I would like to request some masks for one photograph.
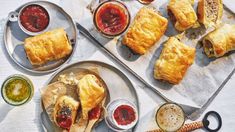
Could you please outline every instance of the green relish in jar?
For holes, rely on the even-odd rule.
[[[21,105],[29,101],[31,98],[33,94],[33,86],[30,80],[24,76],[20,75],[14,75],[9,77],[8,77],[4,83],[3,82],[1,93],[3,98],[6,102],[7,103],[11,105],[15,105],[16,106]]]

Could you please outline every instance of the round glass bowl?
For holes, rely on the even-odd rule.
[[[10,76],[3,82],[1,89],[1,93],[4,100],[7,103],[14,106],[19,106],[25,104],[25,103],[30,101],[34,93],[34,88],[32,82],[25,76],[17,74]]]
[[[171,132],[179,130],[184,124],[185,120],[185,117],[183,109],[178,105],[175,103],[166,103],[161,106],[160,107],[157,111],[155,117],[155,119],[160,129],[164,131]]]
[[[48,11],[42,6],[38,4],[28,4],[26,5],[20,9],[18,16],[18,24],[21,29],[27,34],[32,36],[40,34],[45,31],[48,27],[50,21],[50,17]]]
[[[138,0],[139,2],[146,5],[151,3],[155,0]]]
[[[96,28],[100,33],[106,37],[111,38],[115,37],[120,35],[126,31],[130,23],[130,14],[127,8],[123,2],[118,1],[114,1],[110,0],[112,1],[105,1],[98,5],[98,6],[95,10],[93,16],[93,21]]]
[[[129,101],[125,99],[118,99],[109,103],[106,108],[106,114],[105,121],[108,127],[113,130],[116,131],[124,131],[129,130],[135,126],[138,120],[138,113],[137,108],[134,104]]]

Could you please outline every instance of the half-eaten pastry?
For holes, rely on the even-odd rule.
[[[78,91],[77,91],[79,95],[82,109],[82,115],[83,119],[87,119],[88,117],[88,112],[99,105],[103,100],[105,97],[105,87],[103,83],[94,75],[90,74],[87,74],[80,79],[78,83]]]
[[[54,121],[56,125],[63,129],[70,130],[70,128],[74,123],[76,118],[77,112],[79,106],[79,102],[78,102],[72,98],[68,96],[62,96],[58,98],[55,105],[53,114],[54,118]]]

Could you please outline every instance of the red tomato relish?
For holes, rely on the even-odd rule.
[[[88,116],[89,120],[95,119],[99,118],[101,113],[101,109],[100,106],[98,106],[94,108],[90,111],[89,110]]]
[[[136,114],[134,110],[131,106],[127,105],[122,105],[118,106],[115,110],[113,115],[118,125],[126,125],[131,124],[134,120],[135,122],[136,116]]]
[[[26,6],[21,12],[20,17],[21,25],[27,30],[33,32],[39,32],[45,29],[49,24],[49,15],[45,8],[39,5],[28,5],[30,6]]]
[[[97,11],[95,15],[95,19],[98,30],[102,30],[100,31],[104,33],[104,34],[111,35],[117,35],[123,32],[126,28],[129,22],[129,17],[125,11],[126,11],[125,8],[120,5],[111,2],[109,3],[103,4]]]
[[[56,119],[57,122],[60,127],[64,129],[70,130],[70,128],[72,124],[72,120],[71,116],[62,115],[58,115]]]

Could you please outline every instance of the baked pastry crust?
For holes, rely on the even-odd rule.
[[[186,45],[181,42],[175,37],[170,37],[166,43],[165,42],[164,47],[161,53],[160,58],[156,61],[154,69],[154,78],[157,79],[168,81],[170,83],[174,84],[178,84],[183,78],[188,68],[193,64],[195,56],[195,48],[190,47]]]
[[[66,33],[63,28],[58,28],[60,29],[55,29],[41,34],[33,37],[26,38],[24,44],[24,48],[26,52],[26,54],[29,60],[32,65],[41,65],[46,63],[49,61],[57,60],[62,58],[70,54],[72,50],[72,47],[67,37]]]
[[[168,15],[169,13],[171,17],[175,17],[170,19],[174,20],[173,21],[175,28],[180,31],[185,31],[185,30],[190,28],[198,24],[197,21],[197,16],[192,6],[192,4],[195,2],[191,0],[170,0],[170,1],[167,7],[168,11]]]
[[[78,85],[78,92],[80,99],[82,110],[82,114],[84,119],[87,119],[88,117],[88,112],[97,106],[102,102],[105,97],[105,89],[103,85],[100,81],[96,76],[91,74],[87,74],[79,80]]]
[[[204,51],[208,57],[220,57],[224,55],[225,54],[230,51],[235,50],[235,25],[223,24],[223,25],[219,27],[205,36],[203,39],[203,45]]]
[[[141,54],[145,54],[150,47],[151,47],[162,37],[166,30],[167,29],[168,21],[167,19],[163,17],[151,8],[144,7],[140,9],[140,10],[135,17],[133,22],[127,33],[125,35],[122,41],[123,44],[127,46],[131,49],[136,53]]]
[[[221,20],[223,13],[223,4],[222,0],[199,0],[198,5],[198,18],[199,22],[205,25],[205,27],[214,26],[220,23],[221,21]]]
[[[60,127],[57,122],[56,117],[57,119],[57,116],[63,107],[67,107],[70,108],[71,112],[72,123],[73,125],[76,119],[77,111],[79,106],[79,102],[78,102],[72,98],[68,96],[64,96],[66,95],[59,97],[56,102],[55,105],[53,113],[54,121],[56,125]]]

